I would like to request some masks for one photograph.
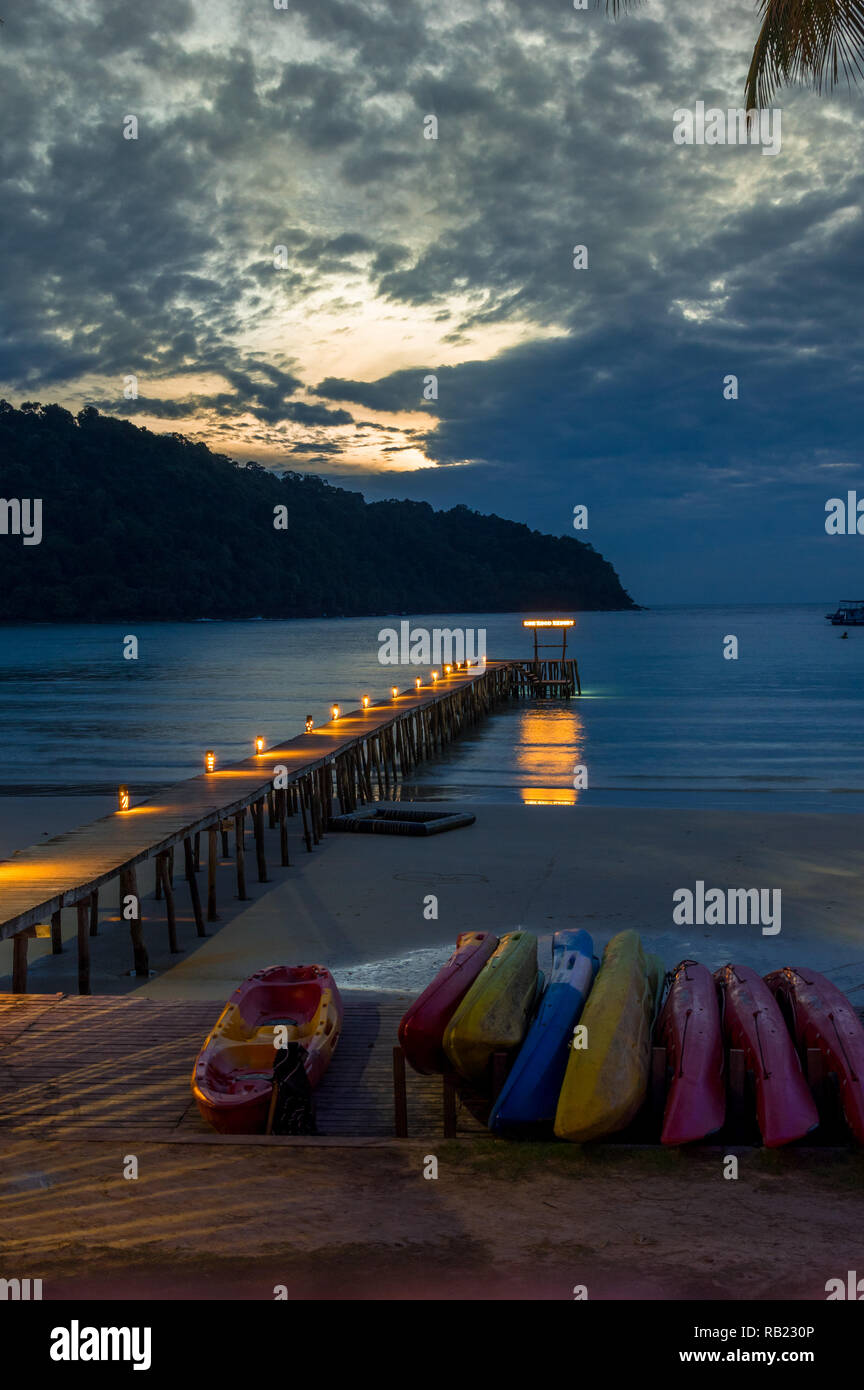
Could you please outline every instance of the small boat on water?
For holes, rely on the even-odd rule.
[[[845,1118],[858,1143],[864,1144],[864,1028],[848,999],[833,983],[817,972],[801,967],[785,967],[766,976],[765,981],[779,1003],[801,1054],[810,1048],[817,1048],[825,1060],[828,1069],[836,1074]]]
[[[832,625],[845,627],[852,626],[864,626],[864,600],[853,601],[845,600],[840,602],[836,611],[825,615]]]
[[[552,1128],[573,1032],[591,988],[598,963],[594,956],[592,938],[583,930],[560,930],[553,937],[553,969],[537,1014],[490,1115],[489,1126],[496,1134],[507,1134]]]
[[[667,1049],[667,1068],[672,1071],[664,1112],[661,1141],[665,1145],[681,1145],[701,1139],[721,1129],[725,1120],[726,1092],[721,1022],[715,980],[708,967],[686,959],[674,969],[668,994],[656,1024],[657,1043]]]
[[[755,1076],[757,1119],[763,1142],[767,1148],[779,1147],[802,1137],[818,1126],[819,1118],[816,1106],[803,1074],[801,1063],[775,998],[765,981],[750,967],[730,964],[716,971],[715,978],[723,990],[723,1027],[728,1046],[745,1051],[748,1068]]]
[[[450,1064],[461,1077],[479,1090],[488,1092],[492,1079],[492,1059],[495,1052],[516,1053],[525,1036],[542,983],[537,967],[537,941],[532,932],[516,931],[504,935],[450,1019],[444,1034],[444,1050]]]
[[[652,1028],[663,981],[663,967],[658,957],[645,955],[637,931],[630,929],[617,934],[606,946],[603,959],[579,1022],[587,1031],[587,1048],[571,1048],[556,1111],[554,1131],[558,1137],[579,1143],[624,1129],[636,1117],[646,1095],[650,1070]]]
[[[407,1011],[400,1022],[398,1036],[407,1059],[414,1070],[426,1074],[444,1073],[450,1067],[443,1045],[444,1032],[454,1012],[499,944],[498,938],[489,932],[462,932],[457,938],[456,949],[443,967]]]
[[[330,971],[320,966],[276,966],[257,971],[234,991],[198,1055],[192,1075],[192,1091],[202,1117],[217,1130],[224,1133],[260,1133],[266,1130],[274,1093],[274,1066],[286,1052],[301,1063],[309,1091],[315,1088],[328,1067],[340,1035],[343,1013],[342,1001]]]

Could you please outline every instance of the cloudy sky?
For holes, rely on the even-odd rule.
[[[556,534],[571,534],[573,506],[588,506],[588,538],[612,563],[639,602],[829,601],[864,591],[864,536],[826,537],[825,500],[864,486],[862,456],[862,93],[782,92],[782,150],[771,158],[756,147],[675,145],[672,114],[678,107],[739,105],[757,24],[750,0],[650,0],[618,22],[564,0],[290,0],[286,11],[267,0],[66,0],[6,0],[0,37],[3,183],[0,390],[8,399],[95,405],[161,432],[178,430],[236,458],[321,473],[370,497],[403,496],[497,512]],[[588,270],[572,269],[575,244],[588,245]],[[726,375],[739,377],[739,400],[723,400]],[[426,374],[438,376],[438,400],[423,400]],[[138,400],[124,400],[124,378],[137,376]],[[138,118],[138,140],[123,139],[127,116]],[[427,116],[438,118],[438,140],[423,138]]]

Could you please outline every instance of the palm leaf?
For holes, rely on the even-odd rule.
[[[768,106],[780,86],[798,82],[807,85],[818,93],[832,89],[843,79],[850,84],[864,76],[864,0],[758,0],[757,11],[762,21],[745,84],[745,106],[748,111]],[[605,9],[614,17],[638,7],[641,0],[605,0]],[[594,0],[599,8],[604,0]]]
[[[864,0],[761,0],[759,7],[762,23],[753,54],[745,88],[747,109],[768,106],[779,86],[794,82],[804,83],[819,93],[832,88],[843,78],[849,83],[864,75]]]

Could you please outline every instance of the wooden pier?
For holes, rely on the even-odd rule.
[[[77,909],[78,994],[90,994],[90,949],[97,949],[100,895],[112,882],[118,885],[121,914],[129,923],[134,975],[147,978],[150,964],[143,936],[137,869],[146,862],[155,861],[157,898],[164,898],[171,951],[177,950],[174,887],[175,856],[180,856],[198,936],[206,936],[206,921],[217,920],[216,864],[229,853],[229,836],[233,835],[237,898],[247,899],[247,828],[250,823],[254,848],[253,864],[259,883],[268,881],[264,827],[278,827],[281,864],[290,866],[289,819],[295,817],[307,852],[322,840],[336,799],[341,813],[386,796],[402,778],[504,702],[518,696],[581,692],[575,662],[497,661],[480,668],[463,663],[418,690],[412,688],[348,713],[232,766],[219,768],[166,789],[149,800],[24,850],[0,865],[0,939],[13,938],[13,992],[26,993],[28,942],[33,936],[50,936],[54,953],[62,952],[61,911]],[[207,838],[207,892],[198,883],[204,834]],[[558,667],[574,667],[573,679]]]
[[[53,1139],[72,1130],[85,1137],[119,1140],[122,1135],[177,1142],[270,1143],[310,1142],[279,1137],[217,1135],[199,1114],[189,1086],[194,1058],[223,1006],[223,1001],[159,1001],[126,996],[0,995],[0,1135],[22,1132]],[[393,1051],[399,1020],[411,1000],[406,996],[344,991],[344,1026],[332,1063],[315,1094],[317,1132],[321,1142],[394,1138],[398,1131],[394,1114]],[[410,1073],[406,1094],[406,1117],[411,1137],[440,1136],[446,1132],[441,1079]],[[487,1132],[461,1105],[448,1132],[462,1138]],[[107,1045],[122,1037],[122,1047]]]

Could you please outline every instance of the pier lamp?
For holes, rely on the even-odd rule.
[[[394,685],[391,689],[391,698],[396,699],[398,695],[398,687]]]
[[[446,675],[449,676],[453,669],[452,665],[448,664],[444,668]]]
[[[439,671],[431,671],[431,678],[434,685],[439,678]]]
[[[215,771],[216,761],[216,756],[214,750],[207,750],[205,753],[205,770],[207,773],[211,773]]]
[[[363,695],[362,700],[363,708],[366,709],[369,707],[370,701],[370,697],[367,695]]]
[[[118,807],[119,811],[128,811],[130,808],[130,799],[128,786],[122,784],[118,790]]]
[[[305,724],[305,729],[307,733],[312,731],[314,724],[314,718],[310,715],[306,717]]]
[[[415,688],[418,692],[421,688],[421,678],[417,677],[415,680]]]
[[[265,751],[266,743],[264,736],[257,736],[255,739],[255,753],[260,754]]]
[[[338,704],[334,704],[331,708],[331,717],[334,722],[339,719],[340,713],[340,708]]]

